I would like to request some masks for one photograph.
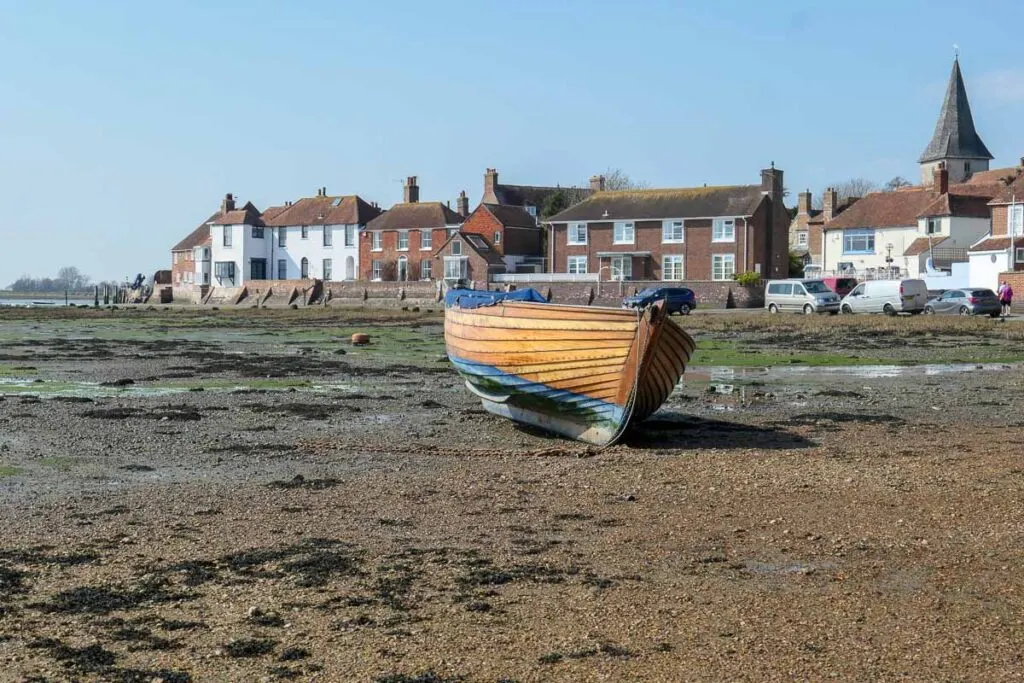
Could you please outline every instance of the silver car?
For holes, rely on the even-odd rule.
[[[838,314],[840,306],[840,297],[836,294],[821,280],[808,280],[790,279],[784,280],[769,281],[766,286],[765,295],[765,308],[772,313],[783,311],[801,312],[808,315],[816,313],[823,313]]]

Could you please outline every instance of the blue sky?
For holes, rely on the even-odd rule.
[[[786,172],[786,185],[794,192],[859,175],[882,183],[895,175],[916,179],[916,159],[930,138],[957,43],[976,122],[998,165],[1013,165],[1024,153],[1019,122],[1024,114],[1024,67],[1017,48],[1024,3],[1005,0],[971,12],[963,2],[870,0],[829,2],[748,0],[687,2],[681,0],[468,2],[192,1],[166,3],[0,0],[0,196],[3,206],[0,287],[24,273],[53,276],[62,265],[76,265],[98,280],[169,268],[169,248],[216,209],[223,194],[230,191],[261,208],[311,194],[325,184],[331,194],[356,193],[387,206],[401,198],[401,178],[418,174],[423,200],[453,200],[463,188],[478,202],[485,167],[495,166],[505,181],[529,184],[583,183],[592,174],[614,166],[653,186],[753,183],[771,160]]]

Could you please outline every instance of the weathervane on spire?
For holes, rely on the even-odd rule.
[[[959,54],[959,47],[957,44],[953,44],[954,54],[955,59],[958,60]]]

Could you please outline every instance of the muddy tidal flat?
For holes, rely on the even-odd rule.
[[[661,411],[605,451],[526,429],[485,413],[445,360],[440,312],[140,310],[0,310],[0,681],[364,681],[372,683],[748,680],[1018,680],[1024,663],[1024,323],[969,319],[698,315],[680,320],[699,342],[694,365]],[[351,347],[352,332],[368,332],[374,343]]]

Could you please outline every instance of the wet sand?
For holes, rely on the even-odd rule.
[[[711,362],[788,353],[798,362],[695,367],[664,408],[617,446],[601,451],[512,425],[483,412],[440,356],[438,321],[425,313],[385,320],[294,316],[205,318],[158,312],[129,316],[69,319],[41,314],[0,320],[0,524],[0,680],[206,681],[211,680],[431,681],[913,679],[1006,680],[1022,670],[1021,492],[1024,485],[1024,369],[1012,357],[1021,342],[1002,328],[969,321],[906,322],[922,329],[912,335],[878,334],[873,322],[841,321],[838,333],[821,321],[686,320]],[[835,338],[859,338],[854,354],[864,367],[805,367],[808,354],[839,353]],[[377,346],[355,350],[342,340],[355,327],[372,332]],[[908,366],[916,360],[938,359],[936,368]]]

